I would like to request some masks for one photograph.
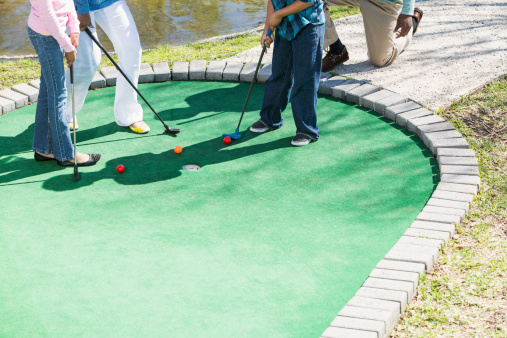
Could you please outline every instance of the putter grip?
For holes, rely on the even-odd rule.
[[[74,82],[74,69],[72,64],[70,67],[70,81],[72,85]]]
[[[266,36],[266,37],[270,37],[272,33],[272,32],[271,28],[269,28],[267,33]],[[263,47],[265,50],[266,46],[265,43]]]

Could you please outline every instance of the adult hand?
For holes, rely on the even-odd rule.
[[[73,51],[69,52],[65,52],[65,56],[67,60],[67,64],[69,68],[70,67],[76,59],[77,52],[75,48]]]
[[[91,22],[91,18],[89,13],[85,13],[87,14],[77,14],[78,19],[80,23],[80,30],[83,31],[88,27],[95,28],[92,24]]]
[[[72,33],[70,36],[71,42],[75,49],[76,47],[77,49],[79,42],[79,33]]]
[[[409,32],[412,27],[412,16],[403,14],[400,14],[398,18],[396,26],[393,32],[394,33],[396,34],[396,38],[404,37],[404,36],[408,35]]]

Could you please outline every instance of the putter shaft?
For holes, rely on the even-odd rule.
[[[263,57],[264,54],[266,50],[266,46],[264,45],[262,50],[261,55],[258,62],[254,76],[250,85],[250,86],[245,103],[241,114],[240,119],[238,123],[237,130],[240,127],[244,113],[246,109],[253,87],[254,83],[256,80],[257,76]]]
[[[109,59],[130,85],[137,93],[149,107],[155,115],[165,127],[165,132],[169,134],[177,134],[182,130],[168,127],[166,123],[165,123],[154,109],[135,86],[124,72],[119,66],[105,49],[93,35],[88,27],[84,30],[93,41],[104,53]]]
[[[249,100],[253,87],[254,84],[257,78],[257,75],[265,52],[267,48],[265,44],[264,44],[259,60],[257,64],[255,72],[252,80],[250,86],[242,111],[238,124],[238,125],[234,134],[223,134],[223,136],[229,136],[234,139],[237,139],[242,136],[239,133],[239,129]],[[272,32],[271,28],[269,28],[267,33],[266,36],[269,37],[271,36]]]
[[[74,69],[72,64],[70,67],[71,90],[72,104],[73,128],[73,136],[74,158],[74,180],[77,181],[79,180],[79,175],[77,161],[77,156],[76,135],[76,126],[75,109],[75,105],[74,84]]]

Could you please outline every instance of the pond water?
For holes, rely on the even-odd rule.
[[[130,0],[126,1],[132,13],[137,25],[143,49],[151,48],[159,44],[169,43],[175,45],[180,45],[212,37],[243,31],[258,26],[264,22],[267,0]],[[26,0],[0,0],[0,12],[2,16],[0,23],[0,55],[14,56],[19,55],[36,54],[26,35],[26,23],[30,8],[30,2]],[[112,46],[100,31],[99,33],[100,38],[107,49],[112,50]]]

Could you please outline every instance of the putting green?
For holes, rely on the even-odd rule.
[[[153,130],[143,137],[115,125],[112,110],[115,87],[91,91],[79,119],[78,146],[81,152],[102,152],[103,158],[95,167],[81,168],[81,182],[73,182],[72,169],[58,168],[54,162],[35,163],[31,150],[35,106],[26,107],[0,117],[0,190],[2,215],[0,229],[0,336],[84,336],[261,337],[317,337],[326,329],[341,307],[351,298],[377,264],[411,224],[435,188],[438,166],[419,139],[372,111],[328,97],[318,98],[318,119],[322,139],[303,148],[289,146],[295,130],[289,106],[284,114],[285,124],[280,130],[257,136],[246,130],[257,118],[265,86],[255,85],[241,130],[242,138],[224,146],[221,134],[234,132],[250,84],[202,82],[172,82],[140,85],[141,91],[169,125],[183,129],[176,138],[162,133],[163,128],[145,105],[145,119]],[[203,169],[193,172],[181,170],[184,164],[197,164]],[[127,168],[122,175],[114,170],[119,163]],[[174,154],[176,144],[183,146],[182,154]]]

